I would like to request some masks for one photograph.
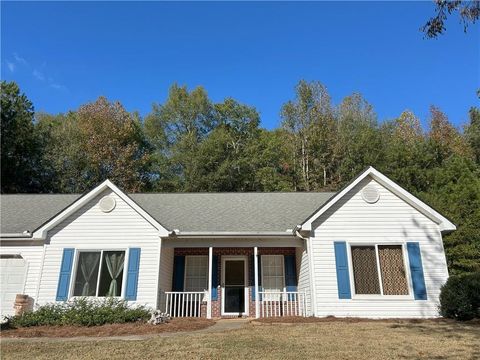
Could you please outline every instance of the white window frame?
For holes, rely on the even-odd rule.
[[[388,299],[405,300],[414,300],[411,279],[410,270],[406,248],[406,244],[398,242],[387,243],[385,242],[374,243],[356,242],[347,242],[347,252],[349,268],[350,286],[352,293],[352,299],[365,300],[363,299],[374,300],[384,300]],[[407,283],[407,287],[408,295],[383,295],[383,287],[381,270],[380,265],[378,249],[379,246],[401,246],[406,279]],[[377,271],[379,279],[380,290],[380,294],[356,294],[354,277],[352,253],[351,250],[352,246],[366,246],[375,247],[376,260],[377,266]]]
[[[269,290],[266,290],[264,284],[265,284],[264,279],[265,274],[264,267],[264,258],[273,257],[280,257],[281,259],[282,279],[282,287],[281,292],[285,292],[286,291],[285,278],[285,272],[284,255],[277,255],[274,254],[270,255],[261,255],[261,269],[262,283],[261,288],[262,286],[262,292],[269,292]]]
[[[184,278],[184,292],[194,292],[193,290],[190,290],[186,289],[187,279],[187,270],[189,259],[202,257],[207,259],[206,266],[205,274],[206,282],[206,287],[202,290],[194,290],[196,291],[195,292],[200,291],[206,291],[208,288],[208,275],[209,271],[208,267],[209,261],[209,256],[207,255],[186,255],[185,258]]]
[[[103,299],[108,297],[106,296],[74,296],[75,283],[75,279],[77,274],[78,268],[78,264],[80,253],[85,252],[100,252],[100,258],[99,271],[97,277],[96,292],[94,293],[98,294],[100,279],[101,272],[103,264],[103,253],[113,251],[122,251],[125,253],[123,274],[122,279],[122,286],[120,296],[115,296],[112,298],[119,298],[123,299],[125,296],[125,287],[127,275],[127,270],[129,258],[129,248],[98,249],[92,248],[75,248],[74,261],[71,274],[69,288],[69,299],[79,298],[83,297],[90,298],[98,298]]]

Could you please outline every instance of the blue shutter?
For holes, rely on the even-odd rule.
[[[173,282],[172,287],[173,291],[183,291],[184,289],[184,285],[185,263],[185,256],[174,256],[174,263]]]
[[[285,281],[286,291],[289,292],[296,292],[297,290],[297,286],[296,265],[295,256],[293,255],[285,255],[284,258]],[[292,297],[288,299],[293,301],[293,294]]]
[[[68,294],[73,263],[74,253],[75,250],[72,248],[65,248],[63,251],[62,261],[60,269],[59,279],[58,284],[56,297],[56,301],[66,301],[68,298]]]
[[[141,248],[130,248],[129,253],[128,265],[127,270],[127,276],[125,298],[127,300],[136,300],[137,298],[138,277],[140,260],[140,254]]]
[[[418,242],[407,242],[407,248],[409,259],[411,278],[413,287],[414,295],[415,300],[427,300],[427,296],[425,283],[422,262],[420,248]]]
[[[334,242],[336,269],[337,280],[338,294],[339,299],[351,299],[350,281],[349,277],[348,260],[347,253],[346,242]]]
[[[218,273],[219,268],[218,266],[219,256],[217,255],[213,255],[212,258],[212,290],[211,297],[214,302],[218,299],[218,292],[219,278]]]
[[[258,255],[258,274],[259,278],[258,280],[259,288],[259,292],[261,292],[263,291],[262,284],[262,272],[261,259],[261,255]],[[259,300],[262,301],[262,299],[263,298],[259,297]]]

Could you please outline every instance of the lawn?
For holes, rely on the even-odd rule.
[[[8,342],[1,344],[2,359],[84,359],[157,358],[161,357],[172,358],[235,359],[254,358],[277,359],[321,358],[326,359],[390,359],[394,358],[413,359],[480,359],[480,326],[476,324],[458,323],[447,321],[348,321],[334,320],[308,323],[247,325],[243,329],[220,333],[200,334],[182,333],[169,337],[156,336],[149,339],[138,341],[82,341]]]

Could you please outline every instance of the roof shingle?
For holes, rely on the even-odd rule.
[[[128,194],[132,199],[160,223],[170,230],[177,229],[183,232],[262,232],[277,231],[282,232],[293,228],[304,220],[320,206],[326,202],[334,193],[310,192],[312,193],[154,193]],[[1,234],[21,233],[27,230],[32,232],[82,195],[76,194],[17,194],[13,195],[1,195]]]

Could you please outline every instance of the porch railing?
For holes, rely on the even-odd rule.
[[[275,317],[298,316],[306,317],[306,297],[304,292],[259,292],[260,306],[260,317]]]
[[[207,292],[204,291],[200,292],[165,292],[165,311],[172,317],[201,317],[202,304],[206,298]]]

